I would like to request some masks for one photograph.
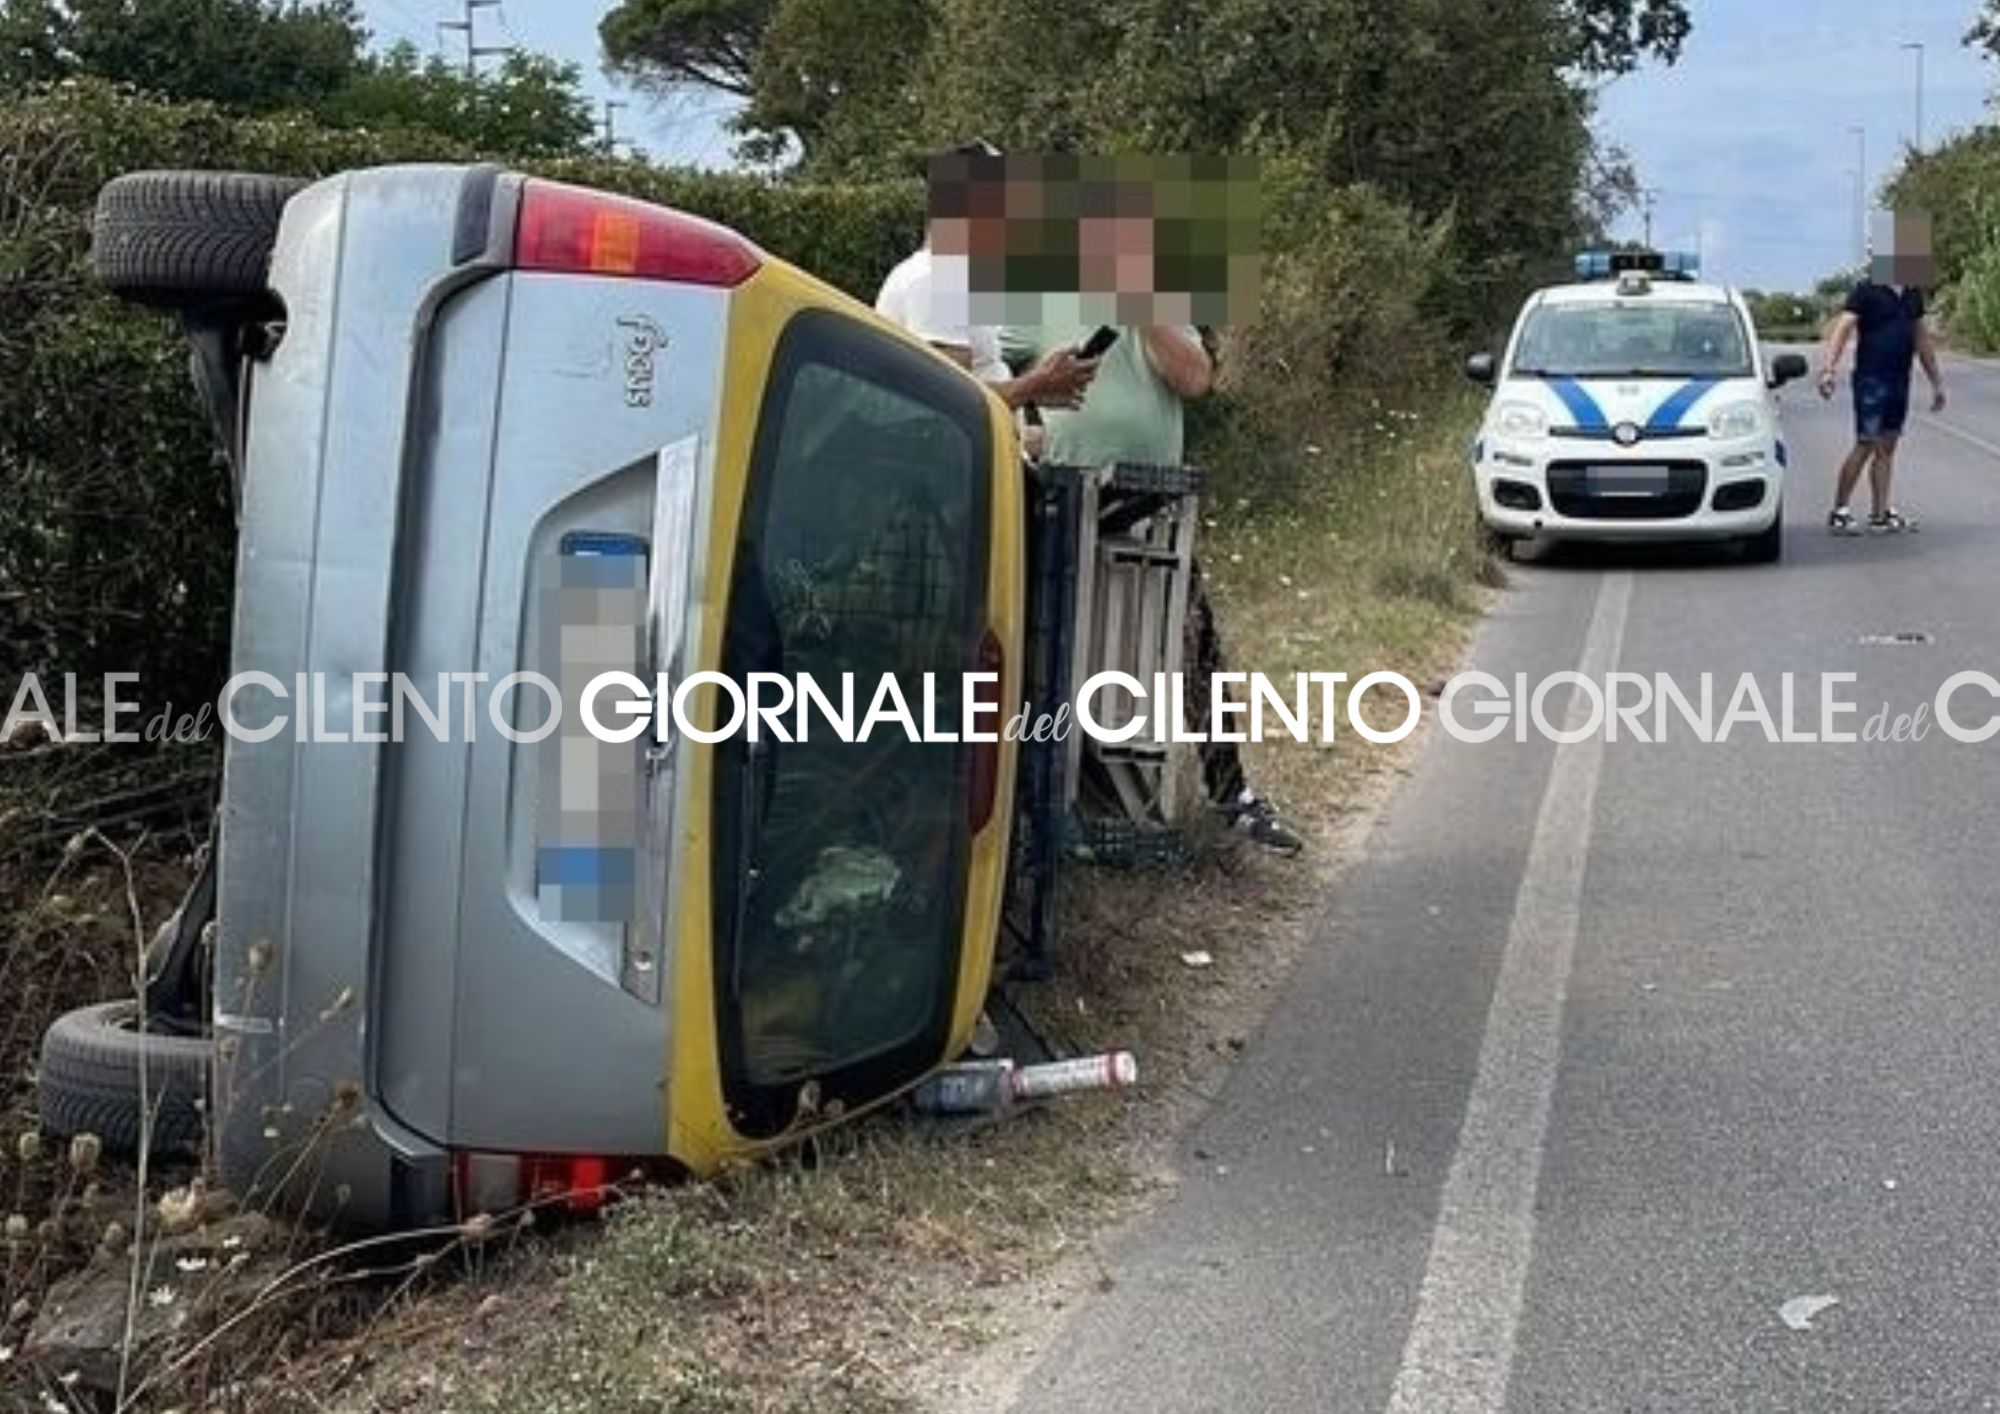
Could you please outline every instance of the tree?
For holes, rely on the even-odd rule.
[[[752,93],[757,54],[781,0],[623,0],[600,22],[600,39],[611,66],[636,78],[670,86],[692,84],[747,98]]]
[[[739,129],[751,135],[744,152],[754,158],[774,158],[796,142],[806,176],[827,172],[861,178],[892,170],[924,150],[919,129],[921,95],[909,75],[910,56],[926,52],[935,8],[931,0],[781,0],[763,33],[755,55],[749,104],[736,121]]]
[[[322,106],[319,116],[336,126],[406,126],[427,129],[489,153],[520,157],[573,154],[585,150],[593,135],[593,117],[577,66],[534,54],[510,51],[497,69],[474,78],[436,56],[423,57],[412,44],[402,43],[359,64],[353,77]]]
[[[0,0],[0,88],[94,74],[172,99],[203,99],[249,112],[314,107],[346,83],[354,71],[367,35],[353,0],[53,0]]]
[[[1983,50],[1983,57],[2000,60],[2000,0],[1986,0],[1974,23],[1964,36],[1964,42],[1967,46]]]
[[[769,144],[789,132],[809,151],[817,129],[844,124],[822,104],[809,104],[800,128],[796,63],[765,64],[766,46],[809,52],[816,66],[830,73],[873,72],[886,62],[903,64],[919,88],[924,59],[940,60],[970,76],[993,53],[1002,72],[1014,73],[1009,57],[1032,53],[1045,80],[1058,82],[1070,100],[1086,104],[1101,81],[1119,82],[1120,72],[1102,67],[1120,46],[1104,40],[1114,33],[1162,46],[1171,70],[1200,90],[1205,103],[1178,110],[1202,122],[1205,113],[1285,94],[1324,110],[1325,94],[1286,85],[1289,71],[1313,69],[1316,56],[1328,46],[1373,56],[1377,77],[1388,74],[1421,22],[1422,1],[1358,0],[1343,4],[1272,5],[1264,0],[1217,0],[1195,7],[1178,0],[1095,0],[1090,4],[1044,2],[995,4],[984,17],[962,0],[894,0],[866,4],[829,0],[621,0],[602,21],[600,35],[610,64],[637,80],[665,88],[702,87],[751,100],[738,126]],[[1513,0],[1478,7],[1498,28],[1526,18],[1549,36],[1548,61],[1562,70],[1592,77],[1626,72],[1649,59],[1674,62],[1692,26],[1685,0]],[[871,83],[842,92],[865,101],[882,96],[886,85]],[[925,42],[940,33],[974,38],[971,48]],[[989,126],[1014,115],[1012,103],[990,104]],[[1229,60],[1255,56],[1252,72]]]
[[[1608,75],[1630,72],[1651,57],[1670,64],[1676,61],[1693,25],[1684,0],[1564,0],[1563,15],[1568,34],[1564,57],[1567,63],[1587,74]]]
[[[511,52],[498,68],[473,78],[406,43],[370,56],[354,0],[0,0],[0,88],[94,75],[172,100],[202,100],[242,113],[303,110],[331,126],[399,126],[428,130],[488,153],[525,157],[582,152],[590,141],[594,125],[578,67],[537,55]]]
[[[1617,153],[1596,153],[1588,127],[1589,94],[1570,74],[1574,43],[1568,8],[1542,0],[1217,0],[1197,8],[1171,0],[1105,0],[1083,7],[1052,0],[942,0],[927,68],[926,130],[934,142],[973,131],[1019,148],[1259,152],[1297,157],[1328,187],[1366,185],[1406,206],[1422,222],[1447,221],[1451,234],[1447,307],[1455,322],[1476,323],[1512,299],[1551,257],[1606,221],[1634,184]]]

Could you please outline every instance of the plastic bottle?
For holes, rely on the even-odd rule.
[[[1014,1079],[1017,1067],[1010,1058],[967,1062],[947,1067],[923,1082],[912,1094],[912,1104],[920,1112],[934,1114],[968,1114],[996,1112],[1011,1108],[1015,1098]]]
[[[1080,1092],[1127,1088],[1137,1082],[1136,1060],[1129,1052],[1115,1051],[1106,1054],[1022,1067],[1010,1059],[977,1060],[949,1066],[929,1078],[912,1093],[912,1105],[921,1112],[932,1114],[980,1114],[1005,1112],[1019,1102],[1032,1102]]]

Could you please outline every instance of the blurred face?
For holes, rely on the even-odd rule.
[[[971,221],[964,217],[933,217],[929,224],[929,244],[934,253],[953,255],[969,254]]]
[[[1876,218],[1871,224],[1871,245],[1870,278],[1877,283],[1904,287],[1929,288],[1938,281],[1932,241],[1932,223],[1928,213],[1898,212]]]
[[[1154,290],[1154,227],[1150,217],[1115,216],[1111,217],[1083,217],[1079,224],[1079,272],[1085,292],[1142,295]]]

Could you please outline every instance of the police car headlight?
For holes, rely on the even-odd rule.
[[[1509,438],[1532,439],[1545,436],[1548,429],[1547,415],[1533,404],[1522,402],[1511,402],[1499,405],[1494,412],[1493,429],[1496,435]]]
[[[1710,436],[1720,440],[1735,440],[1761,435],[1766,429],[1766,416],[1763,407],[1758,403],[1746,401],[1720,407],[1710,416],[1708,425]]]

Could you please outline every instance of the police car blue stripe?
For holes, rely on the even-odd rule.
[[[1646,424],[1646,430],[1652,432],[1670,431],[1678,427],[1684,417],[1698,401],[1716,386],[1717,379],[1693,379],[1678,389],[1659,405]]]
[[[1605,414],[1592,395],[1575,380],[1566,378],[1552,378],[1550,385],[1569,410],[1579,427],[1592,430],[1604,430],[1609,427]]]

